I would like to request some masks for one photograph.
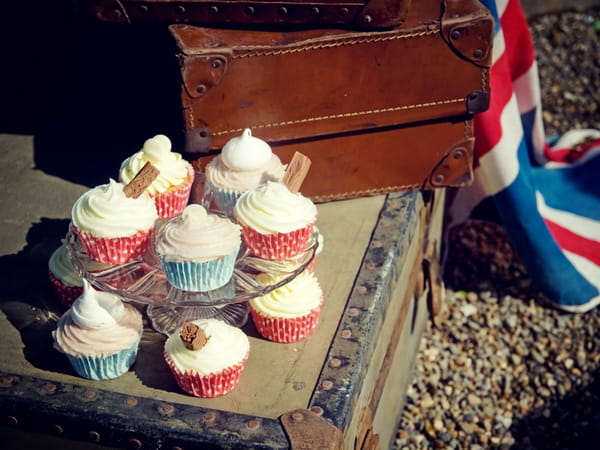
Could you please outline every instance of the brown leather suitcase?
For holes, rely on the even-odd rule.
[[[132,23],[136,22],[159,21],[167,23],[191,23],[215,26],[224,25],[233,26],[237,25],[256,26],[311,26],[315,27],[334,26],[361,28],[382,28],[395,26],[403,22],[412,0],[253,0],[247,1],[229,0],[81,0],[82,5],[87,12],[102,21]]]
[[[403,24],[386,31],[354,31],[338,29],[317,29],[286,31],[239,30],[198,27],[176,23],[169,27],[177,45],[181,74],[181,99],[187,151],[199,155],[194,165],[201,170],[229,139],[249,127],[255,135],[269,142],[285,164],[297,150],[305,154],[314,162],[302,191],[318,202],[378,194],[406,189],[462,186],[471,182],[473,141],[472,116],[488,108],[489,101],[488,73],[491,59],[493,18],[477,0],[423,0],[411,4]]]

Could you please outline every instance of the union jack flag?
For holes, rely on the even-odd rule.
[[[467,219],[475,207],[483,202],[492,202],[497,210],[515,249],[534,283],[556,307],[569,312],[585,312],[600,304],[600,130],[574,130],[555,138],[546,137],[542,120],[542,102],[533,40],[519,0],[481,0],[495,18],[496,23],[494,39],[493,62],[490,73],[491,101],[489,110],[475,117],[475,180],[472,186],[458,191],[450,206],[451,225]]]

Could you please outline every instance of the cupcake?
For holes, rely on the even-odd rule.
[[[82,294],[62,316],[53,332],[54,347],[66,355],[75,371],[82,377],[94,380],[102,380],[116,378],[128,371],[135,361],[139,342],[143,331],[141,313],[131,305],[123,303],[116,295],[106,292],[96,291],[84,280]]]
[[[268,181],[280,181],[284,175],[285,167],[281,162],[278,156],[272,153],[271,147],[264,141],[253,136],[250,129],[245,129],[241,135],[233,138],[225,144],[220,154],[208,163],[205,169],[205,191],[212,193],[217,207],[231,217],[237,199],[241,196],[241,194],[258,186]]]
[[[123,161],[119,170],[119,180],[125,184],[129,183],[144,166],[148,161],[161,172],[147,188],[148,195],[154,200],[158,214],[160,218],[169,218],[179,215],[188,203],[194,179],[194,171],[192,165],[183,159],[182,155],[171,151],[171,142],[167,136],[159,134],[145,141],[142,149]]]
[[[228,218],[207,212],[203,207],[197,204],[193,204],[186,207],[181,215],[170,220],[162,226],[156,237],[156,251],[160,262],[168,281],[178,289],[189,291],[209,291],[225,285],[231,280],[236,260],[241,243],[240,228]]]
[[[55,292],[63,306],[70,307],[73,302],[82,294],[83,290],[82,278],[69,259],[65,245],[61,244],[52,254],[48,262],[49,278]]]
[[[82,277],[73,265],[67,251],[65,244],[63,242],[52,254],[48,261],[49,277],[51,283],[62,305],[69,308],[75,300],[83,293],[83,284]],[[106,266],[97,262],[97,269],[105,268]]]
[[[318,322],[323,301],[323,293],[316,277],[311,272],[303,271],[297,277],[280,287],[273,290],[267,294],[250,300],[250,310],[253,321],[260,335],[271,341],[279,343],[287,343],[296,342],[306,338],[315,330]],[[277,278],[265,273],[257,276],[257,281],[264,285],[271,285],[277,283]]]
[[[143,191],[139,197],[128,197],[124,191],[125,186],[111,179],[108,184],[98,186],[84,193],[73,205],[71,214],[73,229],[90,257],[99,262],[110,264],[122,264],[142,256],[148,246],[155,222],[158,217],[153,200]]]
[[[173,374],[178,385],[186,392],[197,397],[209,398],[221,396],[229,392],[238,385],[249,354],[250,347],[248,337],[239,329],[217,319],[201,319],[184,323],[180,330],[169,337],[165,343],[164,350],[164,357]]]
[[[305,249],[311,235],[317,216],[317,209],[313,202],[299,193],[291,193],[285,185],[275,182],[268,182],[243,194],[238,200],[234,209],[234,217],[241,226],[243,239],[252,254],[258,257],[272,260],[293,258]]]

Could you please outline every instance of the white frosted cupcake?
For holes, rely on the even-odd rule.
[[[220,154],[207,164],[205,171],[205,190],[213,193],[215,203],[220,210],[231,216],[235,203],[242,193],[268,181],[280,181],[284,175],[285,167],[281,162],[278,156],[272,153],[271,147],[264,141],[251,135],[251,129],[245,129],[241,135],[233,138],[225,144]]]
[[[172,372],[178,385],[185,391],[197,397],[214,397],[221,396],[229,392],[238,385],[249,354],[250,346],[247,336],[239,329],[217,319],[201,319],[186,323],[175,333],[168,338],[164,347],[164,357]]]
[[[124,303],[114,294],[94,290],[87,281],[84,281],[82,294],[62,316],[53,335],[55,348],[66,355],[75,371],[81,376],[88,379],[99,380],[115,378],[127,372],[135,360],[139,343],[144,328],[140,312],[132,306]]]
[[[194,178],[194,171],[192,165],[184,159],[181,154],[172,151],[171,141],[167,136],[160,134],[145,141],[142,149],[122,162],[119,172],[119,179],[125,184],[129,183],[144,166],[148,161],[161,172],[145,190],[154,201],[160,218],[169,218],[180,214],[188,203]]]
[[[123,190],[124,185],[111,179],[108,184],[98,186],[84,193],[74,204],[71,211],[72,225],[82,244],[91,258],[99,262],[110,264],[122,264],[130,260],[141,257],[148,247],[155,222],[158,217],[153,200],[144,192],[137,198],[127,197]]]
[[[286,186],[277,182],[267,182],[243,194],[238,200],[234,209],[234,217],[242,227],[242,234],[244,241],[252,253],[258,257],[272,260],[293,258],[305,249],[310,237],[317,218],[317,208],[311,200],[299,193],[291,193]]]
[[[193,204],[186,207],[181,215],[170,220],[162,226],[156,238],[156,251],[166,276],[170,283],[177,288],[188,291],[208,291],[216,289],[226,284],[231,280],[238,252],[241,244],[240,227],[229,219],[215,214],[209,214],[201,205]]]
[[[309,336],[315,329],[318,323],[323,302],[323,293],[317,279],[312,272],[304,271],[293,280],[263,296],[250,300],[250,310],[255,325],[259,333],[265,338],[274,342],[283,343],[297,342]],[[277,279],[268,274],[260,274],[256,280],[265,285],[271,285],[276,283]]]

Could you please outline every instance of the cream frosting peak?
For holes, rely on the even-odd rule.
[[[98,328],[111,326],[116,324],[125,312],[125,308],[122,302],[118,297],[111,293],[98,291],[92,288],[87,280],[83,280],[83,294],[72,304],[70,312],[71,318],[75,324],[83,328]]]
[[[253,171],[265,167],[271,159],[272,153],[271,147],[263,140],[253,136],[250,129],[246,127],[241,135],[233,138],[228,141],[222,149],[221,156],[224,164],[231,170],[244,171]]]
[[[170,139],[166,135],[159,134],[151,138],[147,139],[144,143],[142,150],[142,152],[146,160],[154,163],[158,163],[168,157],[167,155],[171,152],[171,143]]]

